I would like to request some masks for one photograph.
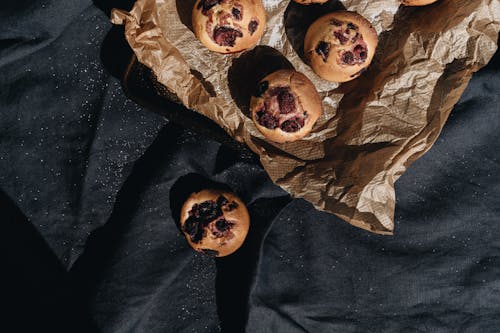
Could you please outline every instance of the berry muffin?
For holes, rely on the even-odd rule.
[[[270,74],[260,81],[256,90],[250,101],[250,109],[252,114],[252,118],[259,131],[269,140],[279,143],[289,142],[298,140],[309,134],[313,126],[322,112],[322,105],[321,98],[312,82],[303,74],[293,70],[280,70]]]
[[[222,257],[233,253],[243,244],[249,229],[250,219],[248,211],[244,203],[234,194],[229,192],[218,190],[206,189],[195,193],[192,193],[183,205],[181,209],[180,218],[180,226],[190,246],[198,252],[217,257]]]
[[[326,80],[336,82],[344,82],[349,81],[357,77],[368,67],[372,60],[378,43],[377,33],[370,23],[363,17],[355,12],[341,11],[336,11],[323,16],[314,22],[309,28],[305,36],[304,49],[306,58],[314,71],[317,75]]]
[[[257,44],[264,31],[266,23],[266,15],[261,0],[197,0],[194,6],[192,14],[192,20],[194,32],[197,38],[210,50],[221,53],[233,53],[242,51],[251,48]]]

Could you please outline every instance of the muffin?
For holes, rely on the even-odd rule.
[[[243,244],[249,229],[250,219],[248,211],[244,203],[237,196],[232,193],[225,191],[209,189],[205,189],[191,194],[181,208],[180,219],[180,226],[190,246],[197,251],[215,257],[223,257],[233,253]]]
[[[314,85],[306,76],[299,72],[292,70],[280,70],[270,74],[260,81],[256,90],[250,101],[250,108],[253,121],[260,132],[269,140],[279,143],[289,142],[298,140],[309,134],[313,126],[322,112],[322,104],[321,99]]]
[[[401,3],[406,6],[423,6],[431,4],[437,1],[438,0],[401,0]]]
[[[266,23],[266,17],[264,8],[260,0],[197,0],[193,8],[192,17],[193,30],[197,38],[210,50],[224,54],[238,52],[251,48],[257,44],[264,31]]]
[[[305,36],[304,49],[307,60],[316,74],[326,80],[336,82],[344,82],[349,81],[357,77],[368,67],[372,60],[378,43],[377,33],[370,23],[363,17],[355,12],[341,11],[337,11],[325,15],[316,20],[309,28]]]

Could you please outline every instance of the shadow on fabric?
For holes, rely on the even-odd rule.
[[[166,125],[160,132],[155,140],[151,145],[146,152],[136,163],[131,173],[118,193],[113,211],[106,224],[92,233],[86,242],[85,251],[78,259],[71,270],[71,274],[80,286],[79,292],[82,298],[86,298],[85,303],[89,303],[95,297],[95,293],[106,269],[109,266],[115,252],[116,244],[119,244],[125,234],[141,200],[141,195],[144,189],[151,181],[155,176],[155,166],[162,164],[165,154],[162,154],[165,146],[165,142],[172,142],[172,138],[178,136],[180,130],[171,125]]]
[[[273,221],[278,214],[291,200],[289,196],[282,196],[272,200],[260,199],[248,207],[251,218],[251,226],[246,240],[242,247],[232,255],[222,258],[216,260],[217,273],[216,280],[216,292],[218,312],[221,323],[222,332],[245,332],[246,324],[248,320],[248,308],[249,298],[255,278],[258,273],[257,268],[261,253],[262,244]]]
[[[67,332],[100,333],[99,329],[92,321],[85,304],[77,295],[78,286],[73,284],[67,272],[62,266],[57,258],[35,228],[6,194],[0,190],[0,210],[2,214],[2,231],[0,235],[0,259],[2,263],[2,272],[0,280],[1,287],[2,319],[2,327],[9,331],[22,332]]]

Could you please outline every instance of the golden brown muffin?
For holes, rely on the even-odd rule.
[[[181,229],[191,247],[197,251],[211,256],[222,257],[233,253],[242,245],[247,235],[249,229],[250,219],[248,211],[244,203],[235,195],[229,192],[218,190],[207,189],[191,194],[181,208],[180,221]]]
[[[310,65],[317,75],[324,79],[335,82],[344,82],[349,81],[357,77],[368,67],[372,60],[378,43],[377,33],[370,23],[363,17],[355,12],[341,11],[336,11],[323,16],[316,20],[309,28],[305,37],[304,47],[305,55]]]
[[[279,143],[295,141],[300,139],[309,134],[313,126],[322,112],[322,104],[321,99],[314,85],[306,76],[299,72],[292,70],[280,70],[274,72],[262,79],[259,83],[256,91],[250,102],[250,107],[253,121],[260,132],[269,140]]]
[[[197,38],[210,50],[221,53],[232,53],[242,51],[250,48],[256,45],[263,33],[266,25],[266,15],[261,0],[197,0],[194,6],[192,14],[192,20],[194,32]]]
[[[327,2],[329,0],[293,0],[296,2],[300,4],[308,5],[311,4],[322,4]]]
[[[437,1],[438,0],[401,0],[401,3],[406,6],[423,6],[431,4]]]

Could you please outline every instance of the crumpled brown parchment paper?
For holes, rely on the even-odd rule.
[[[212,119],[237,140],[244,142],[259,156],[262,164],[274,182],[296,197],[304,198],[321,210],[333,213],[354,225],[381,234],[392,234],[394,227],[395,192],[394,183],[409,165],[429,149],[437,138],[450,112],[464,90],[473,73],[486,64],[495,52],[500,28],[500,2],[496,0],[441,0],[431,6],[412,8],[400,6],[398,0],[355,0],[331,1],[324,5],[302,6],[289,1],[263,0],[268,19],[266,31],[258,46],[244,53],[225,55],[210,52],[196,39],[191,29],[191,11],[195,0],[138,0],[130,12],[116,10],[112,11],[112,23],[125,25],[126,37],[140,62],[151,68],[158,80],[186,106]],[[368,70],[358,79],[341,85],[321,80],[303,60],[301,47],[307,26],[316,18],[336,8],[356,11],[371,21],[379,34],[379,44],[374,60]],[[309,136],[298,142],[277,144],[265,141],[248,115],[248,103],[257,81],[273,70],[291,66],[309,77],[323,97],[324,113]]]

